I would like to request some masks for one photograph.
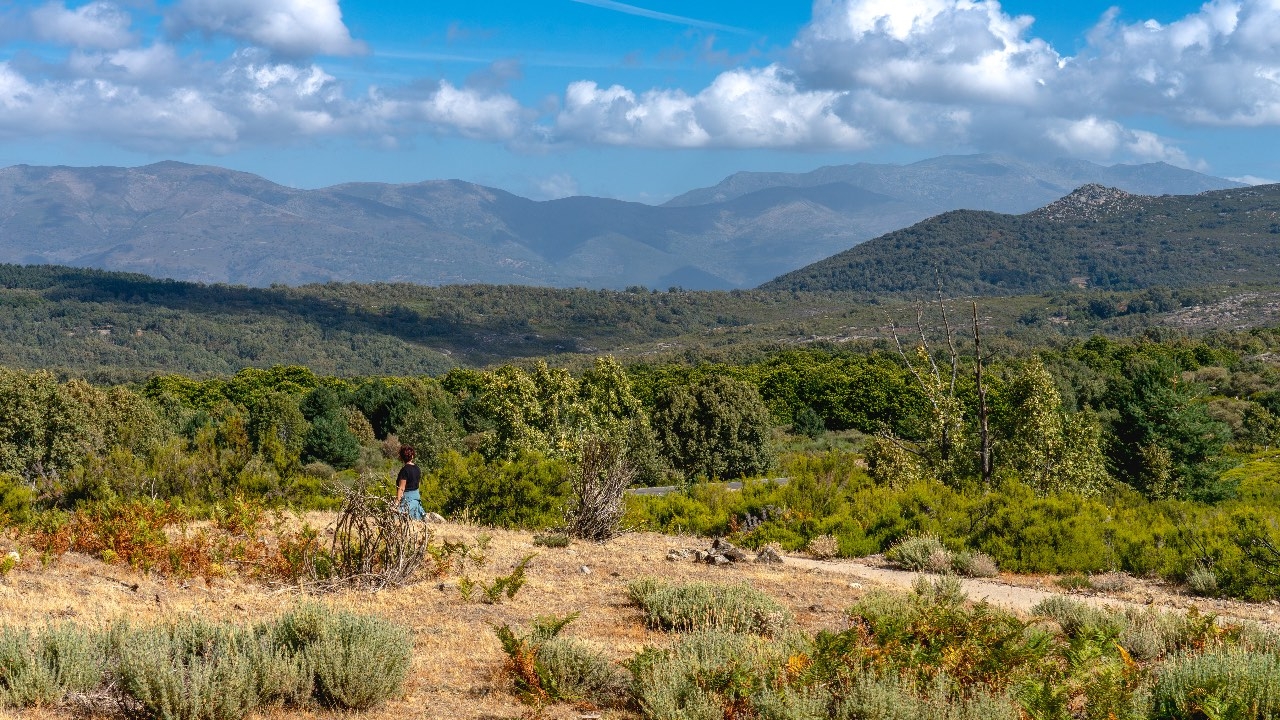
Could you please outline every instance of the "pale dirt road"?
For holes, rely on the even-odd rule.
[[[1280,623],[1273,605],[1233,603],[1172,595],[1166,591],[1152,591],[1138,581],[1128,598],[1093,594],[1070,594],[1072,598],[1096,607],[1146,609],[1151,608],[1184,613],[1194,606],[1199,612],[1213,613],[1226,622],[1252,621],[1273,624]],[[894,589],[910,589],[922,573],[887,568],[860,560],[821,561],[804,557],[787,555],[785,559],[787,565],[812,572],[848,576],[852,582]],[[1062,590],[1048,586],[1036,587],[1015,584],[997,579],[969,579],[962,579],[962,588],[970,599],[1017,611],[1028,612],[1038,603],[1050,597],[1067,594]]]

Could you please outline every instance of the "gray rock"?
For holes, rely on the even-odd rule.
[[[732,562],[729,558],[721,554],[710,554],[707,558],[706,563],[718,566],[727,565]]]
[[[687,560],[691,557],[689,551],[683,549],[673,548],[667,552],[666,559],[669,561],[682,561]]]
[[[439,514],[434,512],[427,512],[424,516],[423,520],[428,523],[445,523],[445,518]]]
[[[783,557],[779,551],[772,547],[765,547],[758,552],[755,561],[756,563],[775,564],[782,564],[784,561]]]
[[[696,550],[693,555],[695,562],[707,562],[710,553],[700,550]]]

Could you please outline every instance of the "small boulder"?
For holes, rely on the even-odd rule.
[[[424,514],[423,520],[428,523],[432,523],[436,524],[445,522],[445,518],[439,514],[434,512],[428,512]]]
[[[706,562],[711,565],[720,566],[727,565],[732,562],[729,558],[722,554],[715,553],[708,555]]]
[[[782,564],[784,561],[781,552],[775,547],[771,545],[763,548],[758,552],[755,561],[756,563],[773,564]]]
[[[669,561],[684,561],[689,559],[690,555],[689,551],[683,549],[673,548],[668,551],[665,558]]]

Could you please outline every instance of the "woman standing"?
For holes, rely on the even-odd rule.
[[[413,463],[417,452],[412,446],[404,445],[400,448],[399,455],[404,464],[397,475],[397,501],[401,510],[408,514],[411,519],[418,520],[423,520],[426,514],[421,503],[419,490],[421,479],[421,469]]]

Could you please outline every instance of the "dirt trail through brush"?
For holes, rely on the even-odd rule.
[[[1149,591],[1143,587],[1139,587],[1129,595],[1146,595],[1143,602],[1104,595],[1072,594],[1072,598],[1096,607],[1147,609],[1152,608],[1183,613],[1193,607],[1202,612],[1211,612],[1228,622],[1254,621],[1275,624],[1277,621],[1270,606],[1227,603],[1199,599],[1191,600],[1181,596],[1170,595],[1165,591]],[[787,556],[785,562],[794,567],[812,571],[844,575],[887,588],[910,589],[921,573],[888,568],[859,560],[821,561],[803,557]],[[1056,595],[1064,595],[1064,590],[1045,587],[1032,587],[994,580],[962,578],[962,589],[974,601],[986,601],[995,606],[1026,612],[1043,600]]]

